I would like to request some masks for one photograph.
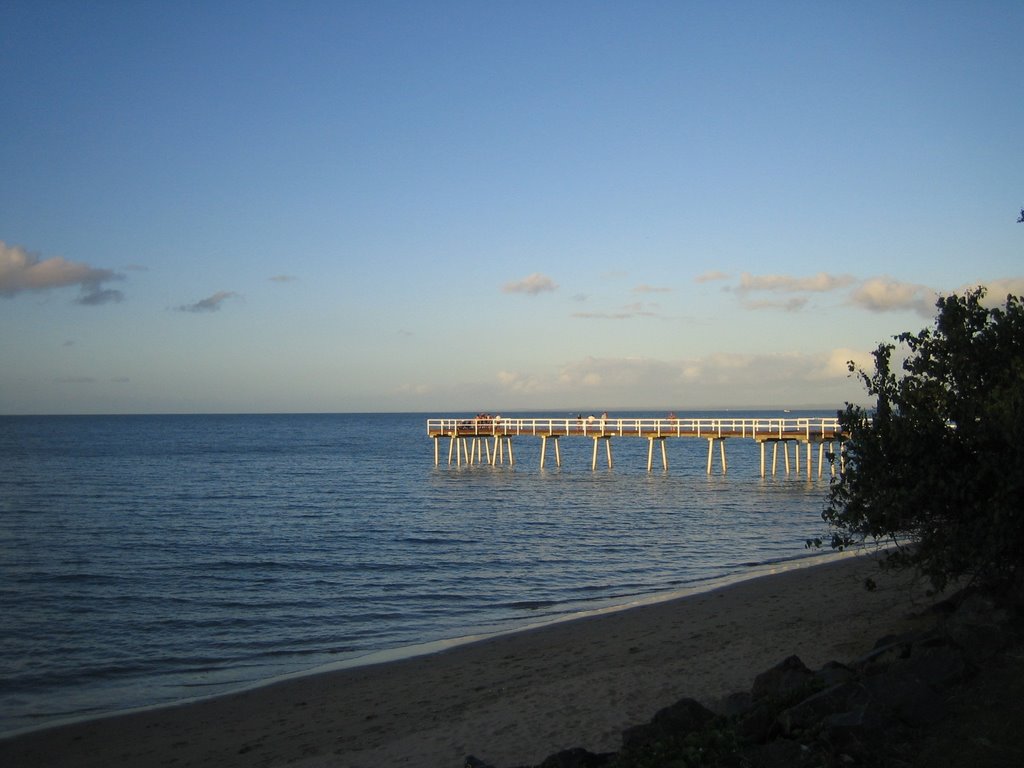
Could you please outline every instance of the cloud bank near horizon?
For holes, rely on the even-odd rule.
[[[841,347],[813,353],[759,354],[720,353],[700,357],[668,360],[645,357],[634,358],[584,357],[547,374],[506,369],[499,370],[494,375],[497,393],[503,401],[527,403],[532,400],[596,406],[605,403],[611,408],[645,404],[685,407],[711,407],[720,402],[722,387],[745,382],[745,404],[789,403],[794,392],[811,390],[819,392],[822,403],[832,399],[837,406],[862,394],[859,382],[850,372],[848,363],[853,362],[855,368],[869,370],[873,363],[870,352]]]

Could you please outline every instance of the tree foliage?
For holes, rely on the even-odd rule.
[[[1024,309],[1020,297],[1008,296],[1003,307],[987,308],[981,304],[986,291],[980,289],[938,299],[935,327],[894,337],[907,355],[898,372],[893,370],[894,344],[883,343],[874,351],[874,372],[856,371],[876,405],[869,411],[849,403],[839,417],[847,436],[844,468],[832,485],[823,517],[832,527],[832,547],[841,548],[870,539],[891,541],[897,545],[886,558],[886,566],[917,568],[940,591],[950,580],[965,577],[993,586],[1013,584],[1024,576],[1024,384]]]

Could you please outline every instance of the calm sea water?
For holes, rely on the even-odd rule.
[[[539,469],[540,440],[516,438],[516,466],[447,466],[446,444],[436,468],[423,414],[54,417],[0,417],[0,734],[79,717],[228,691],[271,677],[430,641],[526,625],[580,610],[742,573],[756,564],[804,557],[804,539],[824,531],[820,515],[829,480],[794,475],[760,479],[756,444],[730,440],[728,476],[705,474],[706,441],[670,440],[670,471],[646,472],[646,441],[623,439],[614,442],[615,467],[590,470],[591,441],[563,439],[562,466]]]

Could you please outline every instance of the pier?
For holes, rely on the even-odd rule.
[[[564,438],[583,438],[593,440],[591,470],[597,469],[600,447],[603,443],[609,469],[613,466],[612,441],[621,438],[644,439],[648,440],[647,471],[652,471],[656,444],[664,471],[669,469],[667,442],[672,439],[704,439],[708,441],[707,474],[713,473],[717,445],[718,463],[722,474],[728,470],[725,440],[748,440],[758,445],[760,450],[760,475],[765,478],[767,470],[766,446],[772,445],[771,473],[776,475],[778,455],[781,446],[787,475],[791,468],[789,446],[793,443],[795,471],[800,474],[801,451],[806,453],[806,475],[812,477],[813,452],[817,447],[817,476],[823,475],[827,445],[829,455],[835,456],[835,442],[840,444],[839,459],[842,463],[842,435],[837,418],[742,418],[720,417],[682,418],[512,417],[487,416],[474,418],[432,418],[427,420],[427,436],[433,440],[435,466],[440,464],[442,438],[448,438],[448,465],[483,465],[514,464],[513,438],[540,438],[540,468],[545,467],[550,443],[556,466],[561,466],[560,440]],[[835,474],[835,462],[830,462],[830,473]]]

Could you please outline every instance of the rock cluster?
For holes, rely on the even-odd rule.
[[[658,712],[651,721],[624,731],[620,752],[595,754],[579,747],[552,755],[534,768],[638,768],[642,766],[728,766],[738,768],[790,768],[794,766],[909,765],[916,733],[943,720],[949,695],[1003,649],[1020,640],[1020,611],[1005,607],[991,597],[975,593],[959,595],[940,606],[941,619],[931,630],[880,639],[870,653],[848,664],[832,662],[817,670],[811,670],[795,655],[757,676],[750,691],[730,695],[716,713],[691,698],[682,700]],[[471,755],[464,762],[464,768],[494,768]]]

